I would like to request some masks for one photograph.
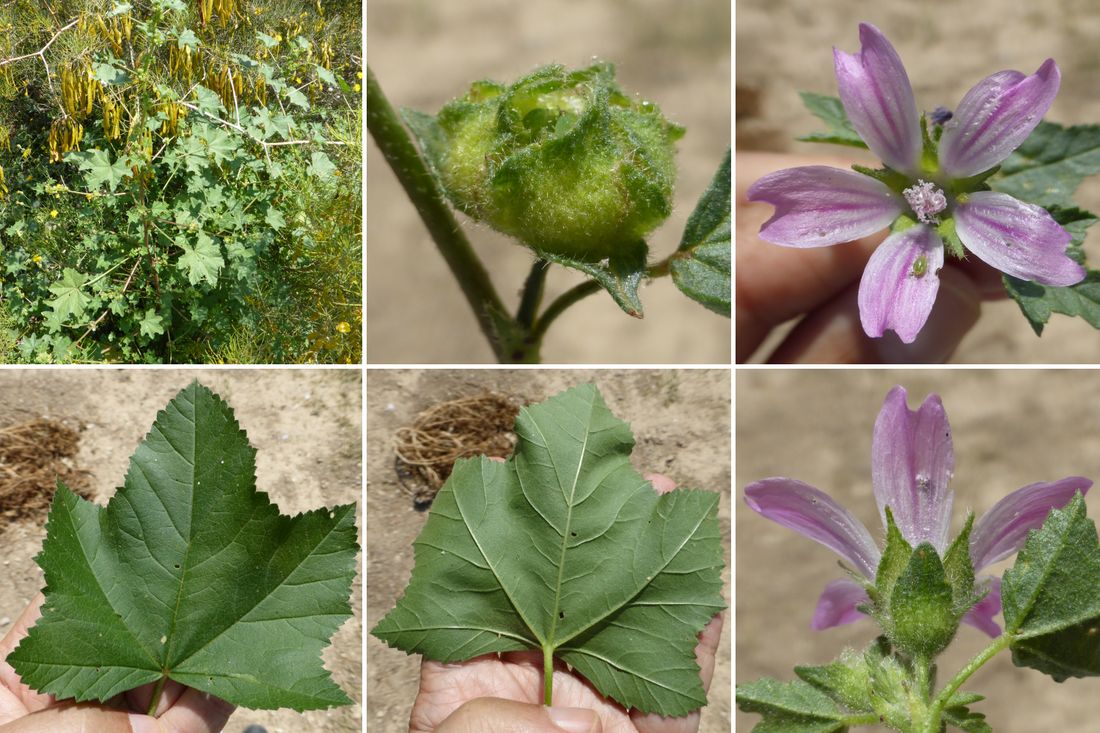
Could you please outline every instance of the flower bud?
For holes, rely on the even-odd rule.
[[[613,65],[601,63],[572,72],[559,65],[541,67],[508,87],[489,81],[475,82],[466,95],[445,105],[437,117],[406,111],[406,118],[449,199],[458,209],[500,231],[514,236],[536,251],[594,262],[609,256],[616,248],[642,239],[669,215],[675,174],[674,146],[684,129],[666,120],[655,105],[630,99],[616,86]]]

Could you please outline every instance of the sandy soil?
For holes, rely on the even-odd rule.
[[[530,0],[520,3],[503,0],[373,0],[368,3],[368,59],[393,105],[434,113],[449,100],[464,93],[471,81],[485,77],[510,82],[538,65],[555,62],[579,67],[595,55],[616,62],[622,86],[658,103],[666,115],[689,130],[679,145],[676,207],[671,217],[650,239],[651,259],[660,259],[675,250],[687,216],[712,177],[729,143],[730,115],[729,3],[724,0],[688,0],[676,3],[659,0]],[[411,205],[374,144],[368,145],[368,360],[372,363],[480,363],[493,358],[465,301]],[[730,322],[686,299],[666,277],[643,288],[642,297],[647,316],[641,321],[625,316],[603,292],[571,309],[551,330],[542,352],[547,363],[726,363],[730,354]],[[465,221],[474,247],[488,266],[501,297],[513,308],[532,261],[530,251],[480,225]],[[580,274],[557,267],[548,280],[547,301],[584,279]]]
[[[258,486],[269,493],[283,513],[296,513],[319,506],[359,501],[361,477],[361,376],[357,370],[65,370],[0,370],[0,422],[9,423],[39,416],[63,419],[85,427],[77,463],[92,472],[91,482],[98,501],[105,503],[124,477],[130,454],[149,429],[158,410],[193,379],[198,379],[228,401],[257,451]],[[0,546],[4,553],[0,573],[0,635],[42,586],[42,574],[32,560],[44,537],[43,520],[0,525]],[[297,733],[304,730],[328,733],[342,733],[361,730],[361,709],[358,703],[343,708],[299,714],[292,711],[265,712],[238,710],[224,731],[239,733],[252,723],[264,725],[270,733]],[[351,595],[356,616],[344,624],[325,653],[326,666],[343,689],[356,701],[361,700],[361,579],[357,579]]]
[[[367,629],[389,611],[407,584],[413,565],[412,543],[428,516],[413,510],[410,498],[401,491],[395,473],[391,439],[396,428],[410,424],[418,412],[439,401],[490,389],[521,394],[536,402],[586,380],[595,381],[613,413],[631,424],[637,443],[631,463],[640,471],[665,473],[682,486],[715,490],[725,493],[718,512],[724,539],[729,539],[729,373],[724,371],[512,371],[461,371],[373,370],[368,373],[368,582]],[[367,721],[372,733],[397,733],[407,730],[409,712],[417,689],[419,658],[391,649],[372,637],[367,637]],[[728,651],[731,624],[727,621],[720,645],[717,666],[700,730],[707,733],[730,730],[730,671]],[[729,556],[723,578],[729,588]]]
[[[929,109],[941,104],[952,109],[974,82],[995,71],[1012,68],[1031,74],[1048,56],[1057,59],[1063,75],[1061,90],[1046,118],[1065,124],[1093,122],[1100,118],[1100,97],[1094,92],[1100,61],[1093,51],[1100,42],[1100,18],[1090,0],[1035,3],[1006,0],[975,0],[964,5],[949,1],[865,3],[858,0],[830,0],[827,13],[816,0],[739,0],[737,7],[737,150],[762,150],[810,153],[842,152],[847,149],[793,142],[793,138],[820,129],[821,125],[801,104],[798,91],[837,94],[830,49],[834,46],[850,52],[859,50],[857,23],[871,21],[889,36],[905,63],[920,106]],[[1038,340],[1013,302],[986,303],[980,324],[965,338],[953,361],[975,363],[1052,363],[1095,362],[1100,356],[1096,332],[1083,321],[1056,315]],[[1078,204],[1093,211],[1100,210],[1100,180],[1092,179],[1077,192]],[[1100,235],[1094,227],[1085,243],[1091,261],[1100,260]]]
[[[980,516],[1004,495],[1024,485],[1075,475],[1100,478],[1100,455],[1091,446],[1100,424],[1092,398],[1100,388],[1100,374],[1076,371],[742,371],[737,377],[737,609],[737,681],[746,681],[763,676],[792,680],[794,664],[827,664],[847,645],[862,647],[873,638],[875,626],[869,621],[814,633],[808,626],[819,593],[828,580],[842,577],[834,553],[758,516],[744,505],[739,492],[750,482],[775,475],[800,479],[830,494],[863,521],[878,539],[882,534],[870,482],[870,447],[873,424],[886,392],[896,383],[908,387],[910,408],[914,410],[929,392],[940,393],[951,422],[956,460],[953,532],[961,527],[967,507]],[[998,733],[1028,733],[1051,730],[1079,733],[1095,730],[1100,704],[1095,678],[1055,684],[1039,672],[1013,667],[1009,654],[1002,654],[980,670],[964,688],[988,696],[976,706]],[[941,663],[941,680],[953,674],[988,642],[984,634],[965,625]],[[748,730],[760,717],[738,713],[737,728]],[[998,576],[1010,562],[990,568]],[[1095,498],[1090,498],[1091,515],[1097,515]]]

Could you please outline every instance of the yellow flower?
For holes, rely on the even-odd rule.
[[[42,259],[43,258],[39,255],[35,255],[32,257],[32,261],[37,264],[37,263],[41,263]]]
[[[51,209],[50,216],[52,218],[57,218],[57,217],[59,213],[56,209],[52,210]]]
[[[362,72],[357,72],[356,77],[361,80],[363,77]]]
[[[339,322],[335,328],[336,331],[343,334],[348,334],[351,330],[350,324],[347,322]]]
[[[355,84],[354,84],[353,88],[356,93],[359,93],[361,90],[361,85],[357,83]]]

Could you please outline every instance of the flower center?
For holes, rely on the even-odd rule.
[[[944,210],[947,206],[947,200],[942,190],[936,187],[933,183],[918,179],[918,183],[903,191],[903,195],[921,223],[930,224],[940,223],[936,215]]]

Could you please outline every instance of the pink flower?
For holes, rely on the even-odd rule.
[[[934,546],[942,558],[949,544],[948,535],[953,494],[947,487],[954,470],[954,458],[949,424],[939,396],[929,395],[917,411],[908,410],[905,390],[899,386],[889,392],[877,419],[872,442],[872,485],[884,528],[887,506],[906,541],[913,546],[926,542]],[[863,524],[824,492],[792,478],[767,478],[745,488],[745,500],[750,508],[767,518],[831,548],[852,565],[853,569],[873,583],[882,553]],[[1093,482],[1081,477],[1069,477],[1050,483],[1034,483],[1005,496],[974,523],[970,538],[970,555],[975,571],[1015,554],[1026,541],[1028,531],[1040,527],[1051,509],[1064,507],[1078,491],[1086,494]],[[838,579],[827,584],[819,599],[811,625],[818,630],[853,622],[863,617],[857,607],[870,601],[863,585],[851,579]],[[994,637],[1001,629],[993,619],[1001,610],[999,578],[987,577],[977,582],[988,587],[990,593],[967,613],[962,620]]]
[[[987,189],[983,179],[1029,136],[1048,110],[1060,86],[1060,71],[1051,58],[1029,77],[1015,71],[1001,71],[982,80],[966,94],[953,115],[938,109],[932,116],[934,134],[929,135],[918,112],[909,78],[895,49],[878,29],[866,23],[860,25],[861,52],[849,54],[833,49],[841,102],[853,127],[890,170],[882,179],[822,165],[780,170],[755,182],[748,190],[748,200],[773,204],[776,213],[761,227],[760,236],[767,241],[789,247],[818,247],[848,242],[893,225],[895,230],[872,255],[861,279],[858,300],[863,330],[873,338],[893,329],[905,343],[911,343],[925,324],[937,294],[946,238],[950,250],[954,236],[975,256],[1008,275],[1053,286],[1068,286],[1085,278],[1085,270],[1065,254],[1072,237],[1042,208]]]

